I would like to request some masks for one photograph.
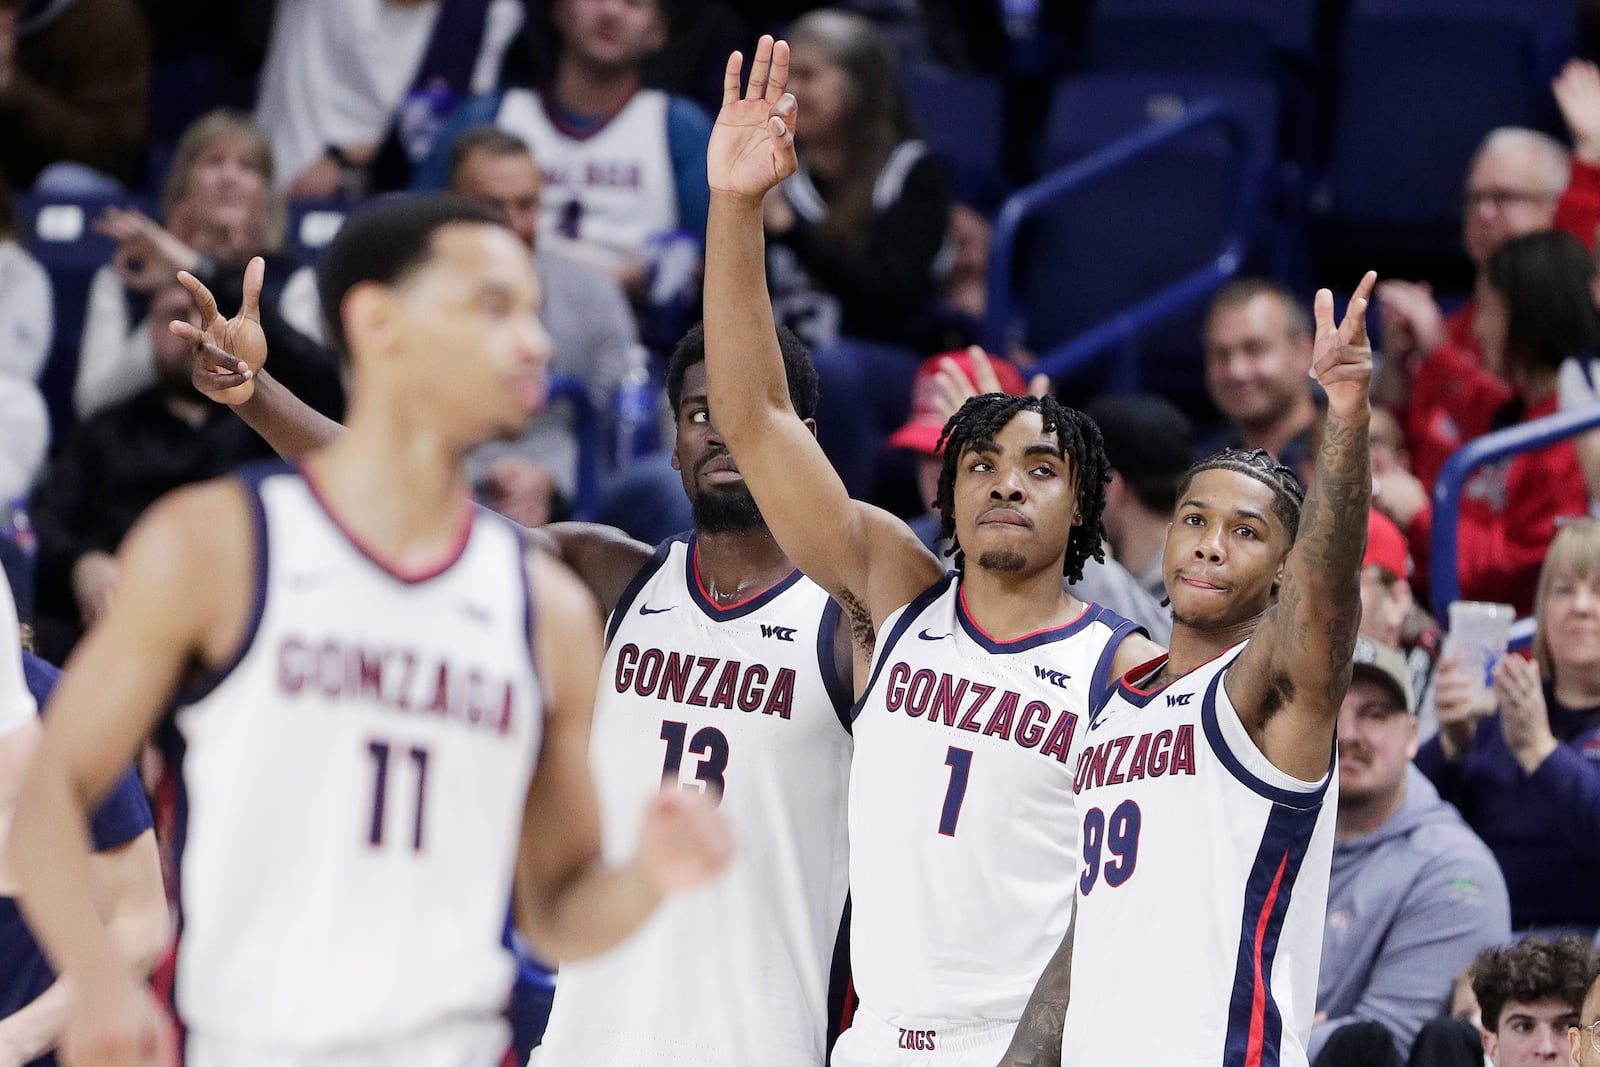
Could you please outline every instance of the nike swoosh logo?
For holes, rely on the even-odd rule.
[[[919,639],[926,641],[936,641],[945,639],[951,637],[949,633],[937,635],[930,634],[929,630],[924,629],[918,633]]]
[[[672,611],[675,605],[664,608],[658,608],[652,609],[645,605],[641,605],[638,614],[644,616],[662,613]]]

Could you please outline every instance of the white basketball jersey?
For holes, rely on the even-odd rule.
[[[1123,680],[1080,732],[1074,750],[1074,782],[1082,825],[1071,997],[1065,1023],[1062,1063],[1077,1067],[1203,1067],[1304,1067],[1314,1012],[1334,831],[1334,769],[1316,783],[1303,782],[1276,768],[1253,742],[1227,696],[1224,679],[1242,644],[1159,690],[1144,691]],[[1149,678],[1162,660],[1130,672],[1128,679]]]
[[[825,1062],[830,993],[848,878],[845,809],[852,742],[847,727],[851,695],[834,670],[834,636],[840,613],[825,592],[798,572],[738,606],[718,607],[703,591],[696,566],[696,540],[679,538],[665,543],[619,602],[609,624],[609,643],[598,691],[591,751],[608,857],[619,862],[634,854],[643,811],[665,778],[716,795],[736,841],[729,871],[701,889],[671,896],[637,933],[609,953],[561,968],[547,1035],[536,1062],[542,1067],[815,1067]]]
[[[510,525],[481,509],[464,518],[459,554],[429,576],[399,577],[344,532],[303,477],[273,464],[240,473],[255,505],[258,576],[254,621],[236,661],[176,706],[168,731],[177,773],[180,926],[174,991],[175,1011],[207,1063],[256,1063],[262,1049],[308,1063],[327,1051],[385,1047],[409,1034],[393,1064],[464,1064],[460,1049],[489,1047],[502,1028],[515,966],[502,944],[522,811],[542,735],[543,705],[530,650],[533,616],[519,536]]]
[[[1003,643],[988,636],[966,612],[957,577],[951,573],[887,620],[874,656],[873,676],[857,710],[849,811],[852,904],[851,961],[861,1011],[888,1025],[889,1048],[858,1024],[841,1036],[834,1065],[917,1062],[904,1051],[938,1051],[941,1031],[992,1022],[1002,1051],[1036,981],[1068,926],[1077,853],[1069,750],[1089,708],[1090,694],[1109,685],[1114,650],[1135,625],[1092,604],[1072,623]]]
[[[495,124],[526,142],[543,173],[539,234],[540,246],[595,261],[585,250],[604,252],[612,263],[640,254],[651,236],[679,228],[676,189],[667,134],[668,95],[658,90],[640,90],[610,119],[586,134],[566,127],[551,114],[546,100],[532,89],[506,91]]]

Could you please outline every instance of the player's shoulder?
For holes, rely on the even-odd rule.
[[[568,565],[543,546],[533,543],[524,543],[523,558],[531,595],[540,614],[547,617],[570,618],[581,616],[591,619],[600,618],[600,605],[589,588]]]
[[[137,520],[124,543],[141,554],[161,558],[173,558],[190,566],[227,552],[231,546],[248,546],[252,531],[253,507],[245,483],[236,477],[227,476],[175,489],[160,498]]]

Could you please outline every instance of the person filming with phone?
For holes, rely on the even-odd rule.
[[[1592,888],[1600,882],[1600,521],[1581,519],[1564,524],[1553,541],[1538,580],[1535,603],[1536,625],[1532,660],[1516,654],[1500,657],[1487,684],[1462,659],[1446,656],[1436,677],[1434,701],[1440,731],[1419,750],[1415,763],[1493,851],[1507,880],[1514,931],[1573,931],[1592,936],[1600,926],[1600,898]]]

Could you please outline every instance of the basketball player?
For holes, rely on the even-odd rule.
[[[136,527],[121,548],[123,578],[110,610],[82,645],[57,695],[17,816],[13,841],[30,921],[79,996],[63,1046],[69,1064],[98,1067],[169,1062],[168,1033],[150,1000],[118,959],[87,895],[85,816],[148,734],[162,724],[180,786],[180,933],[173,995],[185,1063],[250,1067],[268,1064],[494,1065],[505,1050],[504,1008],[513,965],[500,940],[515,868],[519,927],[551,959],[574,959],[609,948],[640,924],[667,890],[698,885],[723,865],[728,844],[719,817],[686,795],[663,794],[644,818],[635,858],[622,868],[603,865],[586,749],[599,637],[589,596],[557,562],[525,551],[514,528],[470,506],[461,456],[484,438],[520,433],[541,398],[550,344],[537,316],[541,293],[524,249],[492,213],[457,200],[394,198],[348,221],[320,266],[332,332],[356,371],[348,434],[306,460],[302,473],[254,470],[165,497]],[[191,340],[259,345],[255,309],[264,265],[252,261],[245,312],[224,324],[209,303]]]
[[[1075,824],[1068,752],[1098,688],[1159,650],[1118,616],[1074,599],[1061,585],[1100,551],[1107,467],[1098,432],[1087,418],[1046,398],[985,395],[968,400],[946,428],[938,500],[945,535],[955,539],[957,573],[949,574],[903,522],[851,499],[787,398],[764,272],[761,202],[794,168],[795,99],[786,93],[788,45],[765,36],[758,47],[747,93],[740,99],[741,56],[732,55],[707,162],[712,191],[705,301],[710,400],[719,426],[770,527],[789,556],[840,603],[861,647],[875,649],[871,679],[859,679],[849,803],[852,911],[851,961],[860,1007],[834,1050],[835,1067],[898,1064],[993,1064],[1004,1049],[1035,980],[1068,925],[1076,845],[1060,828]]]
[[[1163,561],[1175,621],[1170,653],[1130,671],[1094,712],[1072,750],[1082,844],[1074,926],[1043,976],[1004,1063],[1010,1067],[1136,1067],[1147,1064],[1240,1067],[1305,1064],[1313,1019],[1334,828],[1334,727],[1351,675],[1360,604],[1359,582],[1370,493],[1367,393],[1372,364],[1364,317],[1376,275],[1368,273],[1336,329],[1330,291],[1317,293],[1313,374],[1328,393],[1328,407],[1308,499],[1293,472],[1260,450],[1230,450],[1196,464],[1181,487]]]
[[[707,403],[703,332],[696,327],[677,347],[667,370],[667,391],[677,422],[673,459],[693,508],[695,530],[654,550],[605,527],[568,522],[527,534],[549,541],[602,601],[610,620],[590,746],[607,852],[623,848],[637,835],[637,811],[667,775],[676,786],[713,792],[741,844],[728,873],[700,891],[674,896],[637,934],[608,954],[563,968],[538,1062],[543,1065],[716,1067],[812,1067],[825,1061],[828,1026],[844,996],[839,974],[830,977],[846,890],[845,798],[850,750],[851,643],[837,608],[820,588],[799,574],[772,538],[719,435]],[[266,373],[214,349],[197,353],[194,380],[201,390],[227,403],[289,459],[309,444],[334,440],[341,429],[298,402]],[[802,344],[786,330],[781,342],[788,394],[808,421],[817,403],[817,378]],[[759,997],[749,995],[756,975],[761,976]]]

